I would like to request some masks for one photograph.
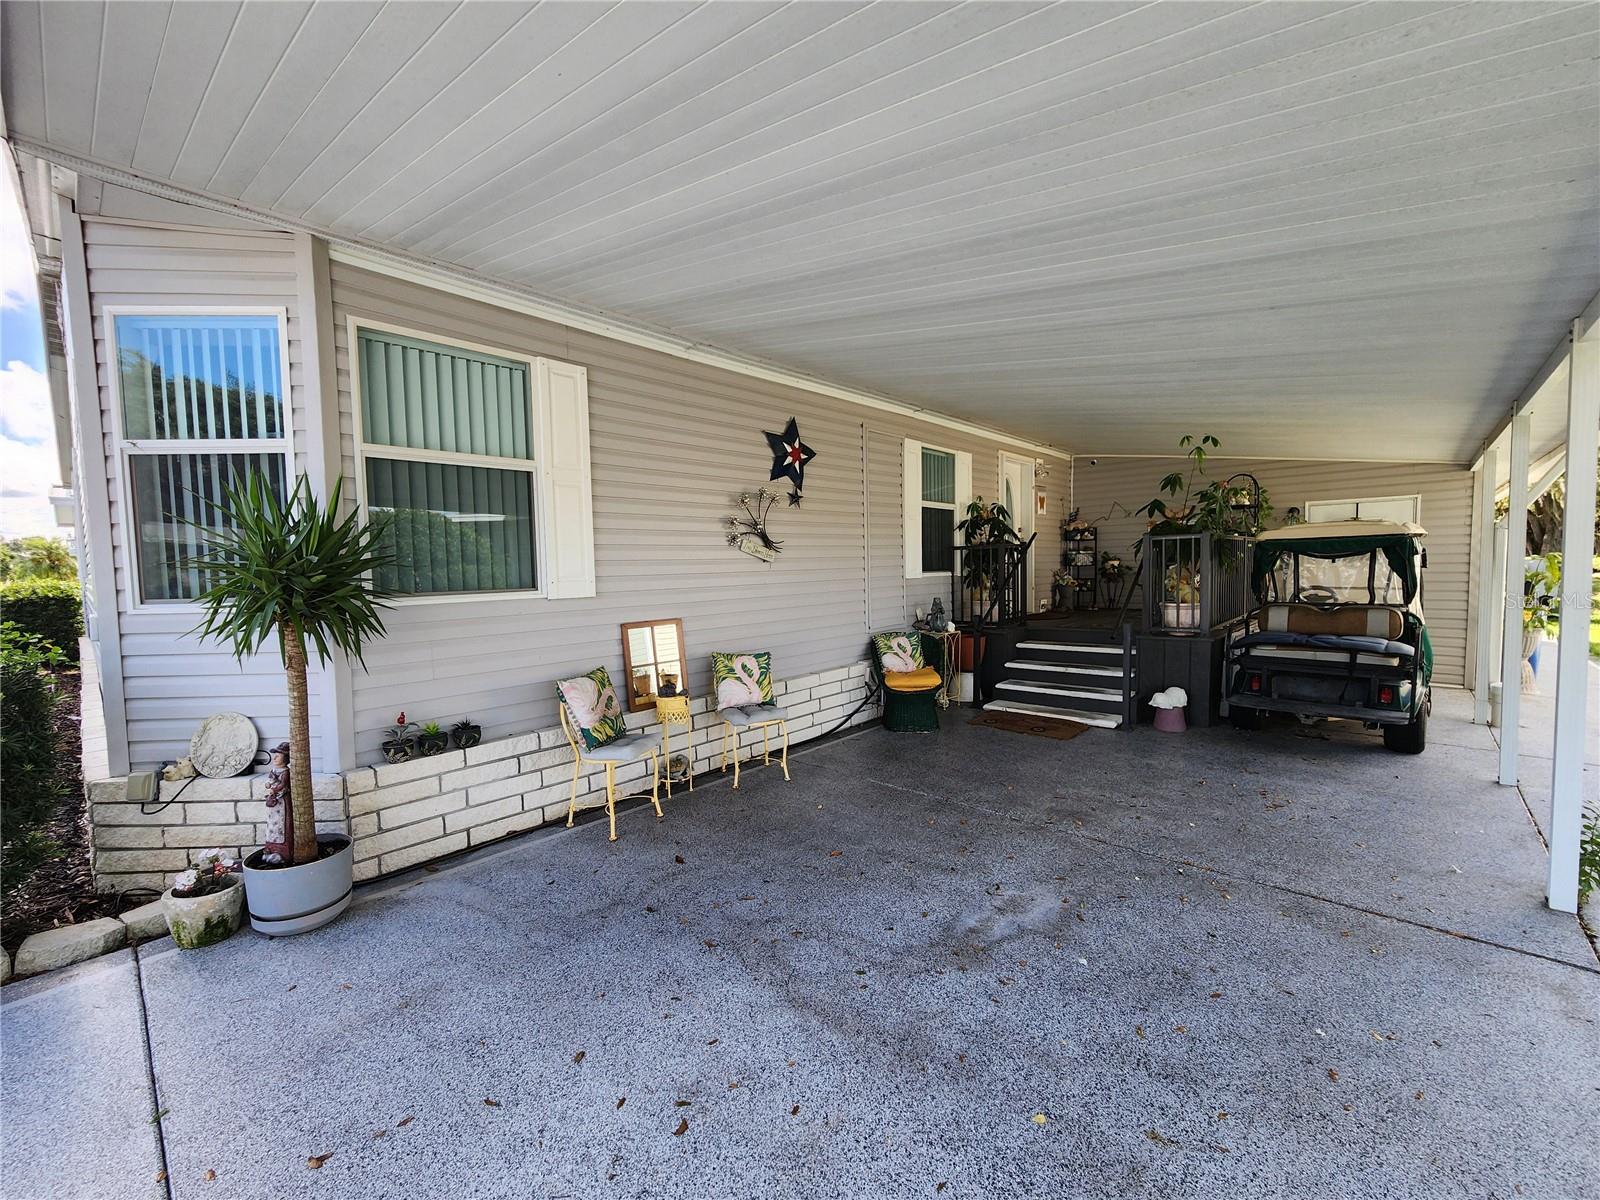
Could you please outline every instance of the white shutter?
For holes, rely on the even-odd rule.
[[[973,498],[972,469],[973,465],[971,452],[956,451],[955,485],[955,521],[958,523],[966,518],[966,508]]]
[[[921,553],[922,534],[921,523],[922,482],[921,477],[922,447],[920,441],[905,439],[903,453],[903,472],[904,569],[906,578],[920,578],[922,574]]]
[[[542,358],[536,360],[536,406],[541,429],[540,472],[543,518],[539,524],[545,542],[543,591],[551,598],[590,598],[596,594],[588,405],[587,372],[580,366]]]

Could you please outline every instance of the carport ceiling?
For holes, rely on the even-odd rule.
[[[1216,432],[1230,453],[1467,461],[1600,283],[1600,6],[1590,3],[660,4],[4,4],[4,99],[11,135],[335,234],[442,262],[733,352],[1094,454],[1169,449],[1182,432]]]

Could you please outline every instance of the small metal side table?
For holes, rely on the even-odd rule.
[[[658,720],[661,726],[662,742],[662,768],[668,799],[672,796],[672,783],[687,781],[690,792],[694,790],[692,755],[692,719],[690,697],[682,695],[669,697],[656,696],[654,700]],[[670,746],[670,731],[674,725],[685,727],[687,735],[686,753],[681,756],[682,767],[676,771]]]
[[[959,658],[960,633],[956,631],[940,631],[922,631],[925,636],[937,639],[940,643],[942,663],[942,686],[937,698],[939,708],[947,708],[960,701]]]

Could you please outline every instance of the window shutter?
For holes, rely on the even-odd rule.
[[[956,451],[955,519],[958,523],[965,518],[967,505],[973,500],[972,469],[972,456],[970,452]]]
[[[587,373],[584,367],[541,358],[537,360],[537,411],[542,429],[541,497],[545,513],[542,526],[546,533],[545,592],[551,598],[582,598],[596,595],[588,406]]]
[[[921,577],[921,549],[922,543],[921,510],[922,489],[921,480],[922,447],[919,441],[905,439],[903,450],[903,475],[904,567],[906,579]]]

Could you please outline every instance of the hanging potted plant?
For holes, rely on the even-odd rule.
[[[418,747],[422,756],[426,757],[438,755],[446,750],[449,744],[449,736],[436,721],[424,724],[418,737]]]
[[[403,711],[397,715],[395,724],[388,728],[380,748],[386,762],[393,764],[408,761],[417,755],[418,749],[419,728],[413,723],[407,722]]]
[[[371,575],[393,560],[377,547],[384,533],[382,524],[361,524],[357,512],[339,519],[340,486],[336,483],[325,507],[313,496],[305,476],[299,477],[286,500],[262,472],[254,471],[228,487],[222,503],[223,528],[207,533],[204,553],[192,563],[202,573],[207,588],[198,599],[205,616],[195,632],[227,643],[241,662],[275,639],[286,672],[290,741],[277,752],[269,793],[268,850],[257,851],[244,861],[244,880],[252,928],[271,935],[311,930],[333,919],[349,905],[353,877],[351,840],[342,834],[317,835],[313,805],[307,675],[307,640],[325,663],[335,650],[360,661],[364,642],[385,632],[379,612],[386,594],[370,584]]]
[[[244,893],[237,870],[238,864],[226,859],[221,848],[202,852],[192,868],[177,874],[172,887],[161,896],[162,910],[175,943],[182,949],[198,949],[224,940],[239,929],[242,917]]]
[[[1535,689],[1539,653],[1555,615],[1552,609],[1560,591],[1562,563],[1560,554],[1549,553],[1525,558],[1521,686],[1525,692]]]
[[[482,735],[481,727],[468,717],[459,721],[452,726],[451,735],[457,748],[465,749],[473,747],[480,743]]]

